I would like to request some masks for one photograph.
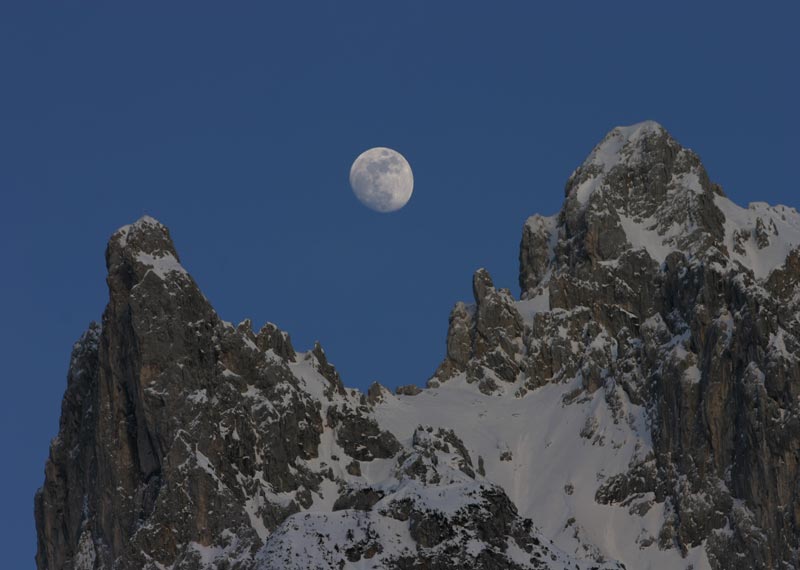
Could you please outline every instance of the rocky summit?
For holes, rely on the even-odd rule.
[[[712,182],[697,155],[678,144],[659,124],[648,122],[612,130],[567,180],[563,207],[555,217],[532,216],[524,224],[519,255],[519,300],[481,268],[473,277],[474,300],[452,308],[444,358],[424,389],[406,385],[393,393],[376,383],[365,393],[347,388],[320,344],[303,353],[294,348],[288,334],[270,323],[256,331],[248,320],[236,326],[221,319],[181,264],[167,228],[148,216],[114,233],[106,249],[109,301],[100,324],[92,324],[73,348],[58,436],[52,442],[43,485],[35,499],[39,570],[90,570],[453,569],[767,569],[800,568],[800,216],[793,208],[756,203],[740,208]]]

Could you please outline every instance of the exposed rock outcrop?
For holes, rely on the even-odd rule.
[[[481,268],[473,275],[473,290],[475,305],[470,307],[458,302],[451,313],[447,342],[447,355],[432,380],[438,384],[447,380],[464,371],[469,382],[477,382],[481,392],[491,393],[498,389],[498,382],[514,382],[520,372],[519,360],[522,350],[523,320],[508,289],[496,289],[487,270]]]

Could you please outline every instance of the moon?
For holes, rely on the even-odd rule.
[[[351,187],[358,200],[370,209],[383,213],[393,212],[402,208],[410,200],[413,190],[413,173],[407,160],[398,152],[392,149],[383,147],[376,147],[368,150],[359,155],[351,166],[349,179]]]

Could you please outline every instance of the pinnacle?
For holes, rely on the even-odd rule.
[[[109,249],[116,249],[125,250],[152,255],[157,255],[161,253],[169,253],[178,258],[167,227],[154,218],[145,215],[133,223],[121,227],[112,235],[108,245]]]
[[[135,272],[140,279],[148,270],[153,270],[159,277],[163,278],[173,273],[186,274],[185,270],[181,267],[179,257],[167,227],[153,217],[145,215],[133,223],[120,228],[110,238],[106,251],[106,263],[110,275],[127,267],[136,267]]]
[[[480,302],[486,295],[488,290],[494,288],[493,281],[488,271],[484,268],[480,268],[473,274],[473,294],[476,302]]]

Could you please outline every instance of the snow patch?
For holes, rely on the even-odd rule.
[[[716,205],[725,216],[725,245],[731,259],[752,270],[756,279],[766,279],[773,270],[784,264],[789,253],[800,245],[800,216],[796,209],[782,205],[771,206],[763,202],[751,202],[747,208],[742,208],[726,197],[717,195],[714,199]],[[759,225],[763,228],[764,236],[770,242],[765,246],[760,248],[755,231]]]
[[[531,327],[536,315],[549,312],[550,310],[550,293],[549,288],[544,288],[541,293],[529,299],[515,302],[514,305],[522,317],[525,324]]]
[[[137,261],[150,268],[150,272],[155,273],[162,281],[172,274],[189,275],[178,261],[175,256],[168,252],[162,252],[158,255],[153,255],[142,252],[138,252],[136,256]]]
[[[656,230],[658,221],[653,218],[637,219],[618,213],[620,224],[626,235],[627,239],[633,250],[644,249],[650,257],[660,264],[664,263],[668,255],[677,249],[669,243],[670,239],[686,232],[677,226],[673,226],[668,233],[662,235]]]
[[[630,568],[683,568],[685,563],[678,550],[660,551],[656,545],[643,549],[631,539],[645,530],[648,535],[657,536],[664,522],[663,505],[655,504],[644,517],[630,513],[627,507],[598,504],[594,496],[605,478],[627,471],[631,463],[643,459],[652,449],[645,409],[631,403],[621,388],[612,386],[599,389],[595,393],[570,404],[563,403],[566,395],[580,388],[580,378],[562,384],[547,384],[520,398],[499,398],[479,393],[461,374],[434,390],[426,390],[413,398],[388,399],[376,407],[376,415],[381,426],[387,428],[405,445],[409,442],[417,425],[429,425],[451,429],[463,440],[475,465],[482,458],[488,480],[502,487],[517,506],[522,516],[531,517],[562,551],[583,557],[585,544],[594,544],[607,559],[623,560]],[[612,389],[621,409],[616,412],[609,407],[606,393]],[[590,440],[580,435],[589,420],[594,434]],[[510,451],[511,460],[500,460],[502,450]],[[581,527],[577,534],[570,519]],[[698,551],[689,555],[699,559]],[[709,567],[698,564],[696,570]]]

